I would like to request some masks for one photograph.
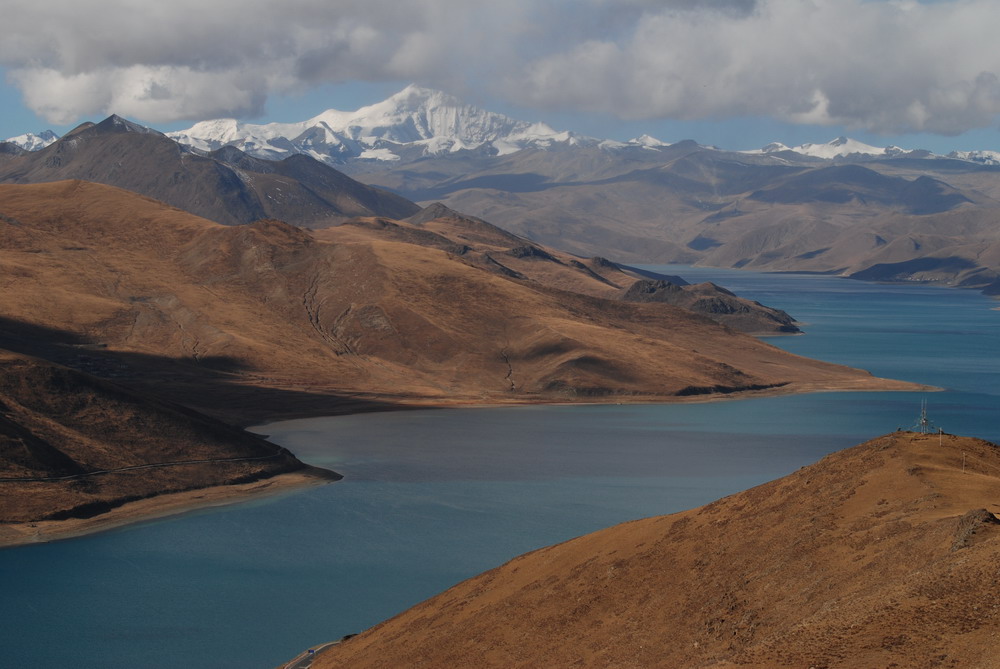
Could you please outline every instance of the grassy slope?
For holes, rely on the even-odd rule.
[[[272,221],[237,227],[220,226],[124,191],[79,181],[27,186],[0,186],[0,212],[4,235],[0,256],[8,270],[0,302],[6,320],[0,323],[0,345],[77,367],[90,366],[134,387],[145,388],[227,419],[250,421],[270,415],[329,411],[355,397],[454,402],[636,397],[658,399],[717,390],[728,392],[760,387],[795,389],[909,387],[883,382],[858,371],[796,357],[683,310],[664,305],[628,304],[559,290],[489,272],[443,250],[383,238],[351,225],[336,228],[318,239],[306,231]]]
[[[966,438],[895,433],[830,456],[787,477],[687,512],[628,523],[519,557],[505,565],[463,583],[320,656],[315,667],[477,666],[758,667],[996,667],[1000,622],[1000,527],[994,514],[1000,511],[1000,452],[994,444]]]

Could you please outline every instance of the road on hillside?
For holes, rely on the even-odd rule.
[[[323,644],[305,651],[296,657],[290,662],[284,665],[284,669],[308,669],[312,664],[315,658],[321,653],[331,647],[340,643],[339,641],[336,641]]]

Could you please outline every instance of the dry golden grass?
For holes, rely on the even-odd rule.
[[[21,186],[0,186],[0,259],[7,268],[0,297],[6,346],[66,364],[115,370],[116,378],[223,417],[248,422],[278,415],[333,412],[346,401],[377,397],[387,401],[480,402],[635,398],[650,400],[768,388],[794,390],[904,388],[913,386],[874,379],[864,372],[796,357],[683,310],[661,305],[625,304],[508,278],[482,269],[444,250],[388,239],[355,225],[326,230],[319,236],[272,220],[235,228],[217,225],[131,193],[83,181]]]
[[[316,667],[609,667],[1000,667],[1000,523],[1000,451],[994,444],[963,437],[895,433],[830,456],[787,477],[687,512],[628,523],[519,557],[505,565],[467,581],[328,651],[315,662]]]

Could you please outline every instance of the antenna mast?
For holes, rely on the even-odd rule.
[[[940,428],[936,428],[927,416],[927,402],[926,399],[921,402],[921,412],[917,422],[910,430],[923,434],[927,434],[935,431],[940,432]]]

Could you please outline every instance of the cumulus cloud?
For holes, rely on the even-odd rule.
[[[509,90],[530,105],[582,108],[634,119],[663,118],[685,119],[766,116],[792,122],[841,125],[892,134],[919,131],[954,134],[991,124],[1000,110],[1000,52],[992,46],[994,27],[1000,24],[1000,5],[990,0],[959,0],[929,4],[856,0],[759,0],[751,6],[728,2],[698,10],[677,6],[643,12],[626,39],[592,39],[526,64],[520,73],[507,79]]]
[[[992,0],[944,0],[930,4],[907,0],[594,0],[406,0],[297,0],[291,4],[262,0],[174,0],[164,4],[135,0],[65,1],[7,0],[4,12],[5,38],[0,43],[0,60],[32,109],[58,124],[110,111],[151,122],[224,116],[251,117],[260,113],[269,95],[302,90],[317,84],[359,80],[410,80],[456,92],[500,95],[515,103],[543,108],[602,112],[629,119],[684,119],[766,116],[794,122],[844,125],[887,133],[918,131],[951,134],[993,123],[1000,110],[1000,52],[993,47],[995,26],[1000,24],[1000,4]]]
[[[271,0],[174,0],[157,4],[141,0],[51,1],[7,0],[4,10],[5,39],[0,42],[0,60],[32,109],[54,122],[64,123],[81,116],[111,111],[151,121],[259,114],[268,94],[293,92],[316,84],[342,81],[419,79],[433,85],[454,87],[476,59],[475,53],[487,54],[489,49],[475,49],[476,21],[490,18],[495,10],[458,0],[297,0],[293,3],[276,3]],[[501,30],[505,22],[494,20],[489,22]]]

